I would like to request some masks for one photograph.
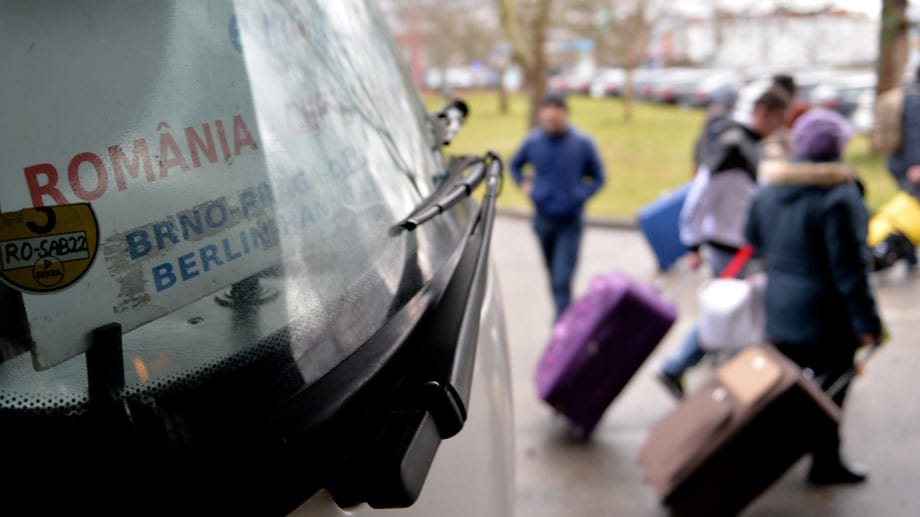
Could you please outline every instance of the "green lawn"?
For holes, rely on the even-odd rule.
[[[569,100],[573,124],[594,138],[602,155],[608,177],[606,185],[589,203],[588,212],[599,215],[631,215],[663,192],[689,181],[692,173],[691,148],[703,121],[703,111],[641,103],[636,106],[633,123],[625,123],[622,114],[622,105],[618,99],[597,99],[573,95]],[[499,114],[497,95],[493,93],[471,93],[462,96],[470,106],[471,113],[467,122],[447,151],[459,154],[478,154],[491,147],[509,159],[526,133],[527,99],[522,95],[512,95],[509,115]],[[859,136],[850,146],[848,159],[860,172],[868,188],[868,203],[873,209],[893,195],[896,188],[886,171],[881,157],[870,153],[868,139]],[[510,182],[500,198],[501,205],[515,207],[529,207],[529,200]],[[432,95],[425,100],[432,109],[441,106],[441,99]]]

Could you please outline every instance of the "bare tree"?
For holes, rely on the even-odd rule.
[[[553,0],[532,0],[521,6],[516,0],[497,0],[502,27],[512,48],[512,60],[520,66],[524,72],[530,100],[528,121],[530,128],[537,124],[537,110],[540,100],[546,94],[548,64],[546,49],[547,34],[550,22],[550,15],[553,5]]]
[[[491,0],[455,0],[451,2],[440,2],[436,0],[387,0],[381,3],[398,33],[407,33],[420,40],[426,59],[426,68],[440,71],[443,86],[445,82],[445,73],[448,68],[454,66],[468,66],[474,61],[485,62],[494,47],[500,38],[500,29],[497,23],[493,23],[494,17],[490,8]]]
[[[620,57],[620,61],[625,71],[625,76],[623,92],[623,119],[630,123],[634,117],[635,94],[633,84],[633,72],[647,57],[652,23],[651,23],[648,3],[643,0],[632,0],[632,2],[620,2],[621,5],[631,3],[631,5],[624,5],[623,15],[616,22],[618,38],[615,47]]]
[[[497,73],[498,79],[496,86],[498,97],[499,113],[505,115],[509,113],[509,95],[504,80],[511,64],[511,57],[507,51],[506,45],[502,45],[494,47],[491,57],[490,64]]]
[[[909,46],[907,10],[908,0],[883,0],[881,21],[879,35],[879,57],[877,63],[877,78],[876,93],[879,94],[901,85],[908,56]]]
[[[562,14],[559,18],[559,23],[572,34],[591,39],[595,43],[594,48],[595,57],[598,62],[622,67],[625,71],[625,79],[623,93],[623,110],[624,120],[632,121],[634,109],[633,71],[645,61],[648,55],[652,25],[663,13],[659,2],[646,0],[562,0]]]
[[[719,0],[711,0],[711,20],[713,36],[713,48],[708,60],[710,65],[716,64],[723,45],[725,37],[725,21],[731,14],[723,9]]]

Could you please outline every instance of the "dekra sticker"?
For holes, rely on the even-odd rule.
[[[98,248],[98,224],[94,213],[89,203],[30,208],[15,212],[0,214],[0,279],[17,290],[36,293],[47,293],[64,289],[79,280],[91,266]]]

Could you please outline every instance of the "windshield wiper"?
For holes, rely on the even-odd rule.
[[[500,157],[493,151],[488,151],[484,157],[467,163],[466,167],[470,169],[469,173],[460,177],[458,181],[444,189],[442,194],[422,208],[418,210],[401,222],[399,226],[406,230],[411,231],[419,226],[451,208],[463,199],[470,196],[485,178],[490,185],[494,182],[495,186],[495,196],[499,193],[501,184],[502,164]]]
[[[490,152],[474,163],[474,171],[446,191],[434,206],[422,210],[427,215],[417,219],[414,227],[442,212],[474,189],[485,179],[487,188],[480,207],[463,245],[463,253],[438,300],[430,307],[402,346],[413,353],[405,358],[402,386],[391,401],[382,403],[382,417],[370,437],[364,436],[350,451],[348,461],[341,465],[343,475],[327,487],[338,504],[345,508],[364,502],[375,508],[403,508],[412,505],[420,494],[441,441],[454,436],[462,430],[467,419],[479,336],[481,311],[486,299],[490,245],[494,223],[496,199],[500,191],[503,163],[496,153]]]

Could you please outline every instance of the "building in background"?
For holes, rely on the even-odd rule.
[[[876,60],[878,48],[878,21],[865,14],[841,9],[826,9],[807,11],[777,9],[766,13],[737,13],[721,11],[711,18],[689,17],[668,17],[661,20],[656,30],[651,52],[654,60],[668,64],[673,63],[706,65],[716,67],[740,68],[758,66],[795,69],[813,66],[838,67],[869,65]]]

